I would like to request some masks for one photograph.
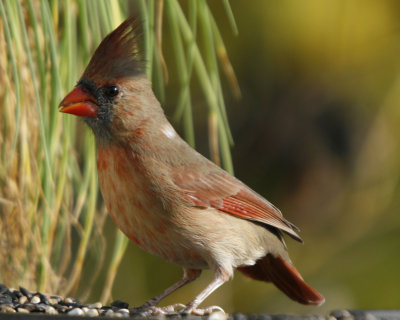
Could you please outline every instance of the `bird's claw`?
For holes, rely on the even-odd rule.
[[[133,314],[143,316],[168,315],[168,316],[181,314],[182,315],[186,315],[207,316],[213,313],[218,312],[225,314],[224,310],[218,306],[212,306],[205,308],[196,308],[192,309],[182,304],[174,304],[167,306],[163,307],[149,306],[145,306],[130,309],[130,314],[133,315]]]
[[[167,306],[158,309],[163,309],[161,310],[165,313],[162,314],[171,315],[180,313],[180,310],[183,310],[186,306],[183,304],[182,304],[179,303]]]
[[[144,306],[146,305],[136,308],[134,308],[130,309],[130,314],[138,314],[142,316],[164,315],[175,315],[179,314],[181,310],[183,310],[186,306],[182,304],[175,304],[163,307],[149,306]]]
[[[208,316],[216,312],[217,312],[221,313],[225,315],[225,312],[221,307],[217,306],[209,306],[211,307],[203,308],[197,308],[190,310],[186,310],[184,309],[179,313],[188,314],[199,316]]]

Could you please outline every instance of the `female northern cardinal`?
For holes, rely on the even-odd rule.
[[[276,207],[238,180],[198,153],[179,137],[166,118],[145,75],[142,61],[138,52],[135,19],[129,18],[101,42],[77,85],[60,103],[60,111],[82,117],[94,132],[97,146],[97,164],[100,187],[108,211],[119,228],[140,247],[153,254],[183,267],[184,275],[182,279],[143,305],[139,310],[164,311],[169,309],[154,307],[164,298],[175,290],[196,279],[203,269],[210,268],[216,277],[194,300],[179,310],[188,313],[198,310],[197,306],[216,289],[232,277],[234,268],[254,279],[273,283],[292,299],[304,304],[321,304],[325,299],[306,283],[291,263],[283,241],[282,232],[301,242],[294,225],[287,221]]]

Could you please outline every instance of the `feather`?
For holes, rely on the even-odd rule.
[[[140,48],[140,41],[138,41],[141,36],[141,32],[139,31],[140,25],[136,17],[130,17],[125,21],[116,29],[104,38],[92,57],[82,77],[90,78],[93,82],[108,80],[112,80],[130,77],[143,73],[145,64],[142,55],[142,51]]]
[[[280,229],[296,240],[302,242],[300,236],[296,233],[297,227],[285,219],[280,211],[268,201],[235,178],[219,168],[216,170],[211,166],[209,172],[196,171],[195,168],[188,167],[182,168],[181,167],[173,172],[173,179],[176,185],[184,190],[185,197],[191,201],[194,206],[203,207],[213,207],[222,213],[229,214],[233,216]]]
[[[241,272],[252,279],[269,282],[273,283],[289,297],[297,302],[308,305],[319,305],[324,302],[324,298],[315,290],[306,283],[294,266],[279,256],[275,257],[271,254],[267,254],[266,256],[256,262],[256,264],[251,266],[247,266],[236,268]]]

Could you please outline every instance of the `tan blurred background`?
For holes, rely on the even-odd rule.
[[[295,0],[235,0],[231,3],[239,29],[239,36],[233,36],[220,2],[209,1],[216,16],[242,91],[243,98],[237,101],[227,86],[226,94],[228,114],[235,142],[232,152],[236,176],[263,195],[282,210],[286,218],[300,227],[304,245],[286,239],[292,260],[307,281],[325,295],[326,303],[320,308],[305,307],[291,301],[271,285],[247,279],[240,274],[206,300],[205,305],[218,304],[228,311],[253,312],[289,312],[325,314],[329,310],[340,308],[400,308],[400,219],[399,215],[400,129],[400,1],[314,0],[301,1]],[[138,305],[157,294],[181,276],[180,268],[160,260],[130,244],[116,279],[112,297]],[[196,143],[199,150],[208,157],[207,121],[200,108],[204,102],[199,93],[194,113],[196,120]],[[196,295],[212,277],[207,271],[201,279],[172,295],[165,303],[186,302]],[[171,76],[167,94],[166,113],[171,114],[174,107],[174,66],[169,71]],[[168,58],[168,40],[164,38],[164,52]],[[113,235],[114,227],[110,219],[108,230]]]

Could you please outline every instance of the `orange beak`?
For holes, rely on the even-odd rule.
[[[84,91],[79,87],[75,87],[61,102],[59,106],[60,110],[58,111],[65,113],[69,113],[77,116],[90,117],[97,117],[98,111],[98,107],[96,104],[95,98],[90,94]]]

